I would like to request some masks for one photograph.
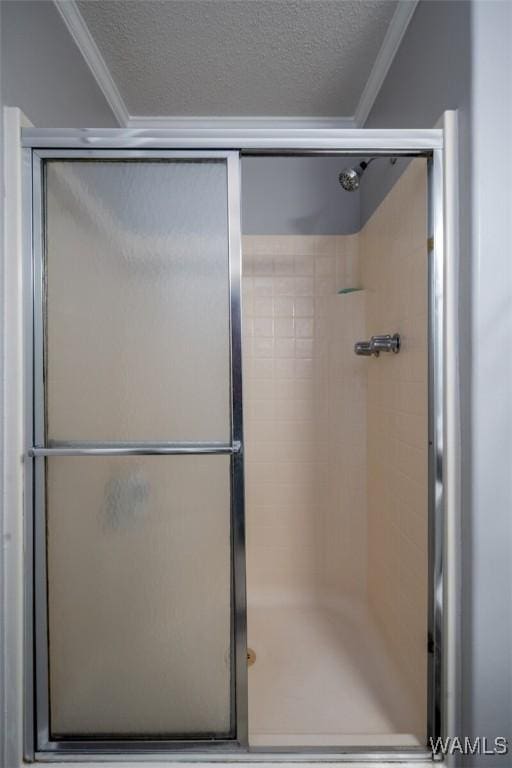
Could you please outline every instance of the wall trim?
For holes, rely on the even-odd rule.
[[[443,158],[444,212],[445,314],[444,342],[445,346],[445,509],[444,534],[445,550],[443,554],[444,570],[443,598],[444,602],[443,652],[444,706],[443,732],[445,736],[461,733],[461,611],[461,558],[462,546],[461,503],[461,413],[460,409],[461,393],[460,389],[459,320],[459,281],[460,259],[458,167],[459,142],[458,129],[458,110],[444,111],[436,127],[442,127],[445,141]],[[453,756],[449,764],[456,765]]]
[[[75,0],[54,0],[55,5],[72,37],[77,45],[85,61],[114,114],[120,126],[125,127],[129,119],[129,114],[124,101],[110,72],[107,65],[88,28],[80,12]]]
[[[376,99],[399,47],[419,0],[399,0],[380,49],[360,98],[354,115],[342,116],[302,116],[290,117],[268,116],[150,116],[130,114],[109,69],[82,16],[75,0],[53,0],[68,29],[121,127],[133,128],[202,129],[264,128],[275,129],[342,129],[363,127]]]
[[[252,129],[275,130],[279,129],[294,130],[319,129],[335,130],[356,128],[354,117],[309,117],[299,116],[293,117],[265,116],[134,116],[129,116],[126,127],[131,128],[148,128],[177,129],[182,131],[193,130],[241,130]]]
[[[354,117],[354,121],[358,127],[363,127],[366,121],[386,77],[417,6],[419,0],[399,0],[397,7],[390,23],[383,42],[373,66],[359,101]]]
[[[0,513],[3,517],[3,570],[0,579],[4,592],[4,614],[0,618],[3,644],[0,641],[0,662],[3,666],[4,708],[0,715],[0,729],[6,735],[0,762],[4,766],[18,766],[22,752],[23,728],[24,581],[24,565],[23,556],[24,534],[23,485],[24,479],[24,404],[25,389],[24,362],[23,301],[22,161],[21,130],[32,125],[18,108],[4,107],[0,117],[3,122],[3,170],[4,196],[3,200],[4,228],[2,246],[4,258],[3,271],[3,367],[6,372],[2,395],[3,422],[2,426],[3,478],[2,500]]]
[[[441,129],[387,129],[299,130],[283,129],[279,130],[249,129],[183,131],[168,129],[147,129],[127,128],[123,129],[26,129],[22,131],[22,146],[40,148],[40,155],[51,148],[53,157],[56,149],[64,152],[68,149],[82,150],[99,149],[144,149],[191,150],[195,149],[214,150],[231,149],[269,152],[294,151],[298,154],[332,151],[338,154],[407,154],[443,148],[443,134]]]

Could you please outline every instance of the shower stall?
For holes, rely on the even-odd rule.
[[[257,660],[249,669],[249,731],[252,744],[269,746],[396,745],[419,745],[426,742],[428,533],[428,372],[427,167],[423,158],[413,160],[359,232],[342,235],[243,236],[242,255],[248,630],[248,643]]]
[[[410,759],[426,757],[428,737],[440,734],[442,693],[443,337],[442,131],[313,131],[304,136],[178,137],[167,131],[25,131],[25,171],[26,551],[25,750],[29,757],[161,753],[208,759],[215,755],[280,754],[387,754]],[[373,178],[371,171],[399,157],[403,166],[363,224],[346,233],[252,234],[243,231],[244,163],[330,155],[340,208]]]

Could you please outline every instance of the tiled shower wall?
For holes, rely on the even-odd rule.
[[[425,731],[427,640],[427,463],[428,459],[427,312],[427,182],[425,160],[417,159],[412,162],[360,233],[361,274],[366,296],[366,339],[373,334],[400,332],[402,341],[401,353],[366,359],[368,395],[367,402],[367,461],[368,595],[371,609],[388,641],[389,646],[406,677],[417,704],[418,734]]]
[[[327,496],[321,541],[322,572],[321,577],[323,601],[331,608],[340,608],[348,601],[366,601],[367,576],[366,489],[366,359],[356,356],[353,351],[354,342],[365,337],[365,291],[329,296],[328,309],[328,443],[329,451]],[[350,245],[355,257],[358,251],[357,235]],[[354,284],[360,284],[358,273],[354,271]]]
[[[332,516],[329,510],[333,501],[329,478],[340,469],[332,463],[332,441],[341,442],[340,435],[344,435],[346,453],[350,450],[351,436],[332,410],[341,403],[341,395],[331,402],[328,389],[336,375],[341,385],[340,357],[336,354],[337,370],[332,371],[333,321],[333,302],[341,304],[350,297],[337,295],[338,287],[352,287],[357,278],[357,236],[245,236],[243,240],[243,330],[246,499],[249,601],[278,602],[283,599],[304,602],[314,597],[325,574],[325,526]],[[362,506],[352,514],[362,520],[366,513]],[[338,524],[335,538],[343,547],[341,528]],[[334,436],[333,423],[339,428],[339,436]]]

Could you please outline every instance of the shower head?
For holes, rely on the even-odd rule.
[[[339,175],[339,183],[345,191],[356,191],[359,187],[361,178],[368,165],[375,158],[373,158],[367,162],[363,161],[355,168],[348,167],[342,170]]]
[[[362,161],[356,168],[348,167],[342,170],[339,174],[339,183],[345,191],[356,191],[359,187],[362,176],[370,163],[377,159],[375,156],[366,161]],[[391,165],[395,165],[397,161],[397,157],[390,157],[389,160]]]
[[[354,191],[358,189],[360,182],[361,174],[356,170],[352,168],[345,168],[340,172],[339,177],[339,182],[342,187],[345,191]]]

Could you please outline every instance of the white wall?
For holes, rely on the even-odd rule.
[[[3,436],[0,445],[0,541],[2,545],[0,549],[0,649],[5,648],[4,620],[5,612],[4,587],[4,558],[3,554],[4,528],[3,502],[4,498],[4,441]],[[4,140],[3,117],[0,121],[0,257],[0,296],[4,297],[4,267],[3,254],[4,232],[4,203],[5,199],[4,178]],[[4,398],[5,384],[3,314],[2,310],[0,341],[0,390],[1,394],[0,409],[0,433],[4,436]],[[3,651],[0,655],[0,712],[4,713],[4,656]],[[4,728],[0,726],[0,759],[3,760],[4,752]],[[3,104],[2,91],[3,70],[0,56],[0,104]],[[2,10],[0,2],[0,41],[2,32]]]
[[[490,736],[508,736],[512,750],[512,361],[510,352],[512,335],[512,195],[510,183],[512,172],[511,138],[512,134],[512,3],[491,1],[473,3],[472,46],[473,81],[472,86],[472,293],[472,441],[471,528],[465,549],[466,575],[470,585],[470,599],[466,603],[464,650],[466,663],[465,724],[470,733]],[[511,754],[502,758],[502,764],[511,765]]]

